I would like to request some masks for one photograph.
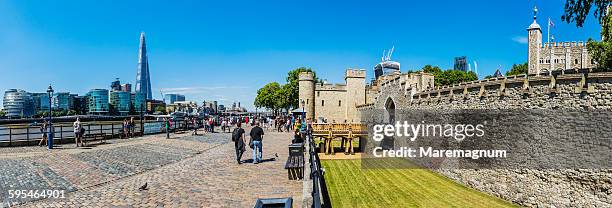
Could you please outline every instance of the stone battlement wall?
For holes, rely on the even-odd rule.
[[[612,72],[600,72],[598,73],[589,73],[567,74],[551,76],[516,76],[504,78],[494,78],[440,87],[413,94],[399,82],[389,82],[382,86],[373,103],[357,106],[362,113],[369,110],[385,109],[386,104],[392,101],[397,109],[407,109],[435,111],[470,109],[549,109],[612,110]],[[466,185],[524,206],[533,207],[612,207],[612,170],[574,169],[549,170],[529,169],[460,169],[452,168],[434,170],[458,182]],[[593,135],[581,135],[585,138],[593,137]],[[563,118],[569,122],[572,118]]]
[[[456,108],[493,108],[497,109],[516,108],[572,108],[595,109],[611,109],[612,103],[612,73],[584,73],[582,74],[569,74],[554,76],[531,77],[521,76],[484,80],[443,87],[415,94],[407,106],[430,106]]]

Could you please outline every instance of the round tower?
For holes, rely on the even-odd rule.
[[[314,118],[315,106],[314,108],[315,100],[315,85],[314,74],[311,72],[301,72],[299,75],[299,105],[305,110],[307,119],[313,119],[315,122]]]

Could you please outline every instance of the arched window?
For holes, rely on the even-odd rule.
[[[341,100],[338,101],[338,105],[340,108],[341,104]]]

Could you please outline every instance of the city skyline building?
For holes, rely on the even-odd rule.
[[[384,75],[393,74],[399,74],[400,72],[400,63],[395,61],[392,61],[391,58],[392,55],[394,50],[393,46],[385,55],[385,51],[383,51],[383,55],[381,58],[381,62],[375,65],[374,70],[375,78],[373,79],[379,79],[377,78]]]
[[[88,114],[107,114],[109,111],[109,91],[105,89],[93,89],[87,93]]]
[[[138,101],[144,103],[148,99],[153,99],[152,96],[149,68],[147,52],[145,37],[145,33],[141,31],[140,38],[140,44],[139,48],[138,61],[136,81],[135,90],[136,94],[143,94],[143,96],[138,96],[136,97],[144,100]]]
[[[126,84],[121,84],[121,91],[128,92],[132,92],[132,85],[128,83],[124,83]]]
[[[79,96],[77,95],[73,97],[73,109],[76,113],[78,115],[84,115],[88,113],[88,97],[86,96]]]
[[[168,103],[166,104],[172,104],[177,101],[185,101],[185,96],[180,94],[165,94],[164,97],[164,101]]]
[[[120,91],[114,91],[110,92],[110,104],[115,112],[122,116],[127,115],[128,115],[130,111],[131,101],[131,94],[130,92]]]
[[[458,70],[466,72],[468,69],[467,57],[465,56],[461,56],[459,57],[455,57],[454,66],[453,70]]]
[[[55,93],[52,99],[52,105],[53,110],[71,110],[72,108],[72,97],[70,93],[68,92],[59,92]]]
[[[48,111],[49,109],[49,101],[48,94],[46,93],[31,93],[33,100],[35,108],[36,113],[37,112],[42,110],[43,111]]]
[[[116,78],[116,80],[112,82],[111,83],[111,90],[114,91],[121,91],[121,84],[119,78]]]
[[[3,102],[3,109],[7,117],[32,117],[35,113],[35,108],[33,99],[31,94],[23,90],[17,89],[10,89],[5,91]]]

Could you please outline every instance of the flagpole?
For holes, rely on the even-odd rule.
[[[547,40],[547,42],[550,47],[550,25],[551,25],[550,23],[551,21],[549,16],[548,21],[548,26],[547,37],[548,35]]]

